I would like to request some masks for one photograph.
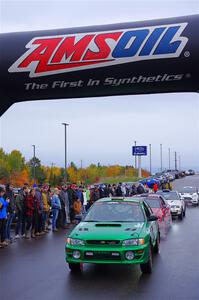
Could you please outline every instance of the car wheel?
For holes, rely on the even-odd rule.
[[[158,231],[158,237],[157,235],[156,243],[153,250],[154,252],[154,253],[158,254],[159,252],[160,238],[160,234]]]
[[[69,269],[72,271],[70,272],[78,273],[76,272],[81,272],[82,270],[82,265],[79,263],[68,263]]]
[[[180,216],[179,214],[179,219],[182,220],[183,220],[183,211],[182,209]]]
[[[140,268],[142,272],[142,273],[147,274],[148,274],[152,273],[153,259],[153,248],[151,244],[150,246],[149,253],[149,257],[148,262],[144,264],[140,264]]]

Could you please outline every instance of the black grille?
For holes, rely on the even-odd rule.
[[[106,223],[103,224],[102,222],[101,224],[97,224],[94,226],[99,227],[120,227],[123,225],[119,224],[113,224],[115,223],[111,224],[110,223],[104,224]]]
[[[113,245],[118,245],[120,244],[120,240],[87,240],[87,242],[86,240],[87,244],[92,245],[103,245],[101,246],[106,245],[108,245],[113,246],[111,245],[115,246]]]
[[[114,252],[98,251],[94,251],[90,252],[85,252],[84,257],[87,260],[110,260],[119,261],[121,260],[120,253]],[[92,253],[93,255],[90,254]]]

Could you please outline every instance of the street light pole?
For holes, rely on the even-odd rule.
[[[32,145],[33,149],[33,172],[34,186],[36,183],[36,176],[35,163],[35,145]]]
[[[177,170],[177,152],[175,150],[175,170]]]
[[[160,144],[160,157],[161,169],[161,173],[162,171],[162,167],[163,169],[162,162],[162,144]]]
[[[169,171],[171,168],[170,169],[171,165],[170,167],[170,162],[171,156],[170,158],[171,153],[170,152],[170,148],[168,148],[168,152],[169,160]]]
[[[179,170],[181,170],[181,156],[179,154],[179,164],[178,162],[179,166]]]
[[[63,126],[64,124],[64,132],[65,146],[65,180],[67,183],[67,126],[68,126],[70,125],[66,123],[62,123]]]
[[[152,172],[152,156],[151,149],[152,151],[151,144],[149,144],[149,148],[150,162],[150,175]]]
[[[135,169],[137,169],[137,156],[135,154]],[[136,148],[136,143],[138,142],[134,141],[134,144]]]

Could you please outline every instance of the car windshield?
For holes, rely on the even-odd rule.
[[[179,192],[182,193],[193,193],[197,192],[197,189],[194,187],[185,187]]]
[[[86,216],[84,220],[86,222],[144,222],[144,215],[141,207],[138,203],[128,202],[121,202],[117,201],[119,202],[96,202],[91,208]]]
[[[166,200],[180,200],[180,198],[178,194],[179,193],[173,192],[163,192],[162,194]]]
[[[160,206],[160,202],[159,199],[155,199],[151,198],[152,199],[149,198],[145,198],[147,199],[144,199],[151,208],[158,208],[162,207]]]

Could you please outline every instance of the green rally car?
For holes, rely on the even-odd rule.
[[[80,271],[83,263],[112,264],[140,264],[142,273],[152,273],[152,267],[153,253],[158,253],[160,237],[158,225],[157,221],[157,217],[153,215],[151,208],[145,202],[135,198],[105,198],[99,200],[90,208],[83,221],[76,226],[67,238],[65,249],[66,261],[69,265],[70,271]]]

